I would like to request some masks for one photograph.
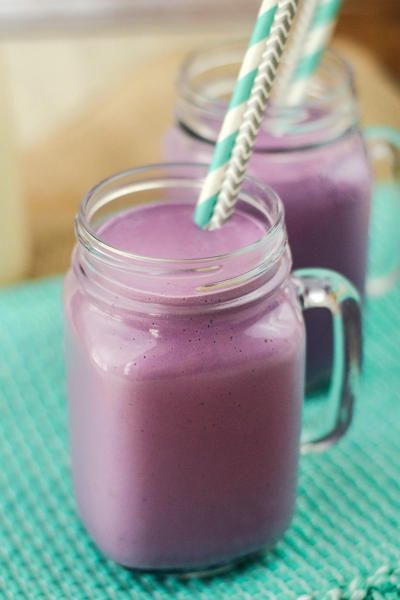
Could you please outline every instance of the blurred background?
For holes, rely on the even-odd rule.
[[[2,89],[0,104],[1,152],[0,205],[2,212],[0,223],[0,282],[6,283],[25,278],[34,278],[66,271],[73,242],[73,218],[82,197],[93,184],[116,171],[160,159],[160,140],[172,119],[175,96],[174,83],[178,66],[188,51],[219,38],[244,36],[250,31],[259,0],[237,0],[233,3],[222,0],[126,0],[0,0],[0,82]],[[345,0],[334,44],[354,64],[361,103],[364,124],[376,123],[400,127],[400,0]]]

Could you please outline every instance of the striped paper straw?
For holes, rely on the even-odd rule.
[[[271,100],[274,104],[284,104],[284,96],[287,92],[295,74],[299,59],[302,55],[303,48],[315,16],[316,11],[321,0],[302,0],[299,5],[296,19],[293,26],[291,35],[285,53],[285,59],[282,63],[275,83]]]
[[[215,149],[213,157],[205,183],[197,205],[194,218],[197,225],[204,228],[210,221],[223,181],[227,164],[231,156],[238,134],[240,125],[244,116],[265,47],[265,42],[269,35],[278,7],[278,0],[263,0],[250,41],[228,109]]]
[[[218,171],[216,176],[216,167],[214,158],[199,199],[195,214],[195,221],[199,226],[214,229],[221,226],[232,214],[262,121],[286,43],[296,12],[299,0],[280,0],[270,30],[270,34],[264,41],[258,67],[248,99],[241,111],[241,122],[234,121],[234,128],[233,147],[217,156],[224,162],[218,162]],[[225,122],[231,123],[230,109],[225,119],[222,130],[225,131]]]
[[[297,105],[303,101],[306,94],[310,78],[316,69],[328,44],[336,24],[337,17],[341,4],[341,0],[320,0],[317,6],[311,23],[308,30],[302,51],[297,59],[294,74],[287,89],[286,96],[283,92],[279,93],[283,103],[289,106]],[[304,0],[306,4],[311,0]]]

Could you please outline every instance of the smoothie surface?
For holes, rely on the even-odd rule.
[[[102,241],[118,249],[134,254],[151,258],[179,259],[204,258],[217,256],[237,251],[259,240],[265,232],[265,227],[262,222],[240,210],[236,210],[232,217],[219,230],[209,231],[200,229],[193,221],[193,205],[182,202],[164,202],[138,206],[122,212],[106,221],[97,232]]]

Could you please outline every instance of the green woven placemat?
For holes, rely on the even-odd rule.
[[[367,309],[365,378],[354,425],[348,437],[328,454],[302,457],[298,506],[293,525],[274,551],[234,572],[205,581],[183,581],[176,578],[133,574],[104,559],[86,535],[76,516],[70,483],[67,444],[61,321],[60,280],[56,279],[21,286],[0,292],[0,598],[24,598],[100,598],[197,598],[201,599],[244,598],[380,599],[400,597],[400,348],[400,288],[383,299],[371,301]]]

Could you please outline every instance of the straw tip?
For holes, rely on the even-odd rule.
[[[213,211],[217,200],[217,194],[207,200],[202,202],[197,205],[194,214],[194,221],[197,226],[202,229],[206,228],[210,221],[213,215]]]
[[[197,207],[194,213],[194,223],[200,228],[204,228],[205,226],[204,217],[203,219],[202,211],[200,211]]]

